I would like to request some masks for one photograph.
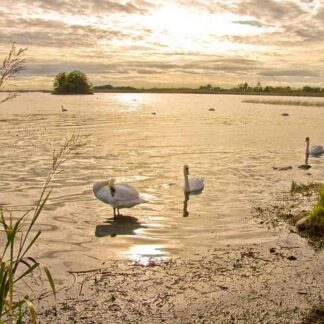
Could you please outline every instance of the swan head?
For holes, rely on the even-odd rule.
[[[310,141],[310,138],[308,137],[306,137],[305,141],[306,143]]]
[[[115,179],[113,178],[109,180],[108,179],[107,183],[110,188],[113,189],[115,188]]]
[[[189,166],[188,165],[184,165],[183,169],[184,173],[185,174],[189,175]]]

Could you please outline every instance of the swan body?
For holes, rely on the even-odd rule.
[[[97,198],[103,202],[112,206],[114,213],[114,220],[116,220],[116,209],[119,216],[119,209],[126,208],[130,208],[134,206],[142,203],[146,203],[147,201],[139,197],[139,193],[135,189],[135,188],[130,185],[126,183],[121,183],[115,184],[115,179],[108,180],[110,181],[105,181],[95,182],[93,186],[93,190],[94,194]]]
[[[319,155],[323,153],[324,151],[323,146],[319,145],[315,145],[313,146],[312,146],[309,152],[310,155]]]
[[[310,142],[309,136],[308,138],[307,136],[305,141],[306,143],[306,155],[312,155],[314,156],[322,154],[324,151],[323,146],[319,145],[315,145],[311,147],[311,149],[309,148]]]
[[[189,167],[188,165],[184,165],[183,171],[184,173],[184,192],[187,193],[196,193],[201,192],[204,188],[204,179],[202,178],[190,178],[190,180],[188,176],[189,174]]]

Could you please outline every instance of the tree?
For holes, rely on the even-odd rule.
[[[239,87],[239,91],[243,91],[246,92],[248,90],[249,86],[247,82],[239,84],[238,89]]]
[[[54,94],[93,94],[92,88],[92,84],[88,80],[87,76],[81,71],[76,70],[69,73],[63,72],[57,74],[54,81]]]
[[[0,90],[4,90],[5,84],[17,74],[25,69],[25,60],[23,59],[23,55],[27,48],[21,48],[18,50],[16,49],[15,44],[13,44],[8,54],[3,61],[2,65],[0,68]],[[13,99],[17,96],[17,91],[10,91],[5,97],[4,99],[0,99],[0,103]]]

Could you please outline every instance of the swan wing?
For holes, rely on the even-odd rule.
[[[93,189],[94,195],[100,200],[108,204],[112,204],[113,202],[113,197],[112,197],[110,189],[107,183],[108,182],[96,182],[95,184],[94,182]]]
[[[139,198],[139,194],[134,187],[126,183],[120,183],[115,185],[115,191],[114,196],[116,200],[121,201],[128,201],[135,200]]]
[[[203,189],[204,187],[204,179],[202,178],[191,178],[189,181],[190,191],[194,192],[195,191],[199,191]]]

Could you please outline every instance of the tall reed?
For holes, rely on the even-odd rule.
[[[35,207],[25,213],[17,219],[13,218],[11,212],[0,206],[0,224],[1,230],[5,233],[4,237],[5,243],[4,247],[0,253],[0,323],[3,321],[21,323],[24,313],[29,312],[31,321],[36,324],[36,312],[33,304],[28,296],[21,297],[16,294],[16,287],[29,275],[39,269],[44,273],[50,285],[52,293],[56,298],[56,292],[54,282],[51,273],[45,265],[40,263],[32,257],[28,256],[28,253],[39,237],[41,233],[39,229],[35,235],[32,231],[37,220],[43,211],[45,205],[48,200],[52,190],[51,186],[51,182],[54,176],[62,171],[60,168],[72,153],[82,145],[80,141],[80,136],[72,135],[63,145],[59,150],[53,152],[53,162]]]

